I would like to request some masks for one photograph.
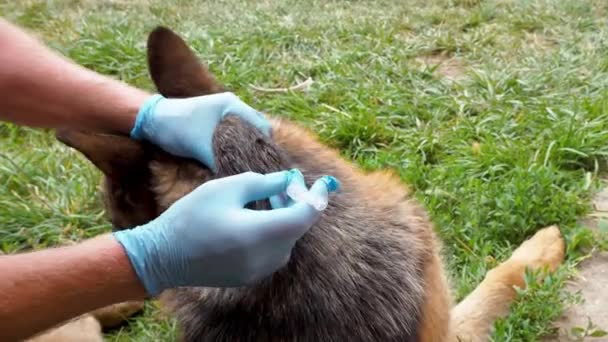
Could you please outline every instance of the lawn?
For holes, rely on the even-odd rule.
[[[446,247],[445,256],[456,297],[460,299],[472,290],[486,273],[539,228],[558,223],[568,242],[568,261],[547,283],[522,292],[507,318],[496,323],[494,341],[533,341],[553,333],[552,323],[572,300],[561,288],[576,263],[584,254],[581,247],[599,246],[601,241],[576,223],[591,210],[591,198],[606,167],[608,127],[608,3],[604,0],[510,0],[242,1],[234,0],[206,2],[144,0],[0,1],[0,15],[31,29],[44,41],[81,64],[134,85],[153,90],[146,70],[145,43],[149,31],[158,24],[166,25],[182,35],[217,76],[247,102],[264,111],[291,118],[315,130],[329,144],[366,169],[395,168],[427,208]],[[110,230],[96,188],[101,175],[83,157],[55,141],[50,133],[2,124],[0,128],[0,247],[4,254],[70,242]],[[131,341],[170,340],[175,334],[174,322],[160,315],[152,302],[144,315],[133,319],[128,327],[107,334],[109,341]],[[311,77],[315,81],[309,92],[262,93],[251,87],[287,87]]]

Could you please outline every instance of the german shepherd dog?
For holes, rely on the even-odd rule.
[[[554,270],[563,262],[565,246],[558,227],[552,226],[541,230],[517,249],[510,258],[489,272],[476,289],[457,305],[453,305],[441,255],[441,244],[425,211],[412,197],[398,178],[389,171],[364,172],[322,143],[310,132],[293,122],[271,116],[272,137],[265,137],[250,125],[233,116],[226,116],[214,133],[213,146],[218,169],[215,173],[196,161],[172,156],[152,145],[123,136],[71,131],[57,131],[57,139],[79,151],[104,173],[104,199],[112,224],[117,229],[125,229],[146,223],[155,218],[181,197],[206,181],[249,171],[265,173],[294,168],[302,170],[309,187],[316,178],[326,174],[336,176],[342,184],[341,192],[331,195],[329,205],[318,222],[296,243],[289,263],[274,274],[252,286],[239,288],[178,288],[166,291],[159,296],[165,308],[177,319],[181,340],[189,341],[488,341],[495,320],[506,315],[516,294],[515,287],[525,288],[525,268]],[[158,27],[149,34],[147,54],[149,71],[159,93],[170,98],[190,97],[226,91],[178,35],[165,27]],[[251,209],[269,209],[268,200],[251,203]]]

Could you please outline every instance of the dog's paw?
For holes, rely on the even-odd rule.
[[[100,324],[93,316],[87,314],[65,323],[57,327],[47,331],[37,336],[27,340],[24,342],[102,342],[104,341]]]
[[[144,309],[144,301],[130,301],[116,304],[101,308],[92,312],[91,313],[100,323],[103,328],[113,328],[120,325],[130,317]]]
[[[525,242],[513,252],[510,260],[528,267],[532,270],[540,269],[546,266],[550,272],[554,271],[560,266],[564,259],[565,253],[565,243],[557,226],[553,225],[538,231],[535,235]]]

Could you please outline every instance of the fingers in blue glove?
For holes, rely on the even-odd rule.
[[[230,187],[230,200],[242,207],[251,202],[270,198],[284,191],[288,180],[288,171],[273,172],[275,173],[261,174],[252,172],[248,172],[241,174],[220,179],[214,184],[217,186],[223,186]]]
[[[270,136],[270,130],[271,128],[269,123],[264,116],[264,115],[242,101],[232,93],[228,93],[235,97],[235,99],[231,103],[225,110],[222,116],[223,118],[227,115],[236,115],[252,125],[262,132],[265,136]]]
[[[235,115],[256,128],[266,136],[270,136],[271,126],[263,115],[242,101],[234,94],[230,92],[186,98],[166,98],[158,94],[152,96],[143,103],[137,115],[135,123],[130,133],[131,138],[138,140],[144,139],[156,144],[168,152],[178,156],[195,158],[217,172],[214,159],[212,142],[213,135],[217,126],[226,115]]]
[[[265,238],[292,239],[292,244],[307,232],[310,227],[320,218],[322,212],[317,210],[312,206],[305,202],[292,202],[286,207],[280,208],[269,211],[252,211],[248,214],[251,219],[252,224],[250,228]],[[329,192],[326,179],[321,178],[314,183],[310,190],[317,197],[327,201]]]

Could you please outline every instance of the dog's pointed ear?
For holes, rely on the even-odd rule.
[[[158,27],[151,32],[148,38],[147,47],[148,65],[150,74],[159,93],[168,98],[179,98],[206,95],[225,91],[224,87],[218,83],[205,65],[201,63],[194,53],[187,45],[185,41],[172,31],[164,27]]]
[[[104,196],[105,208],[108,212],[110,220],[114,228],[119,230],[133,227],[144,224],[156,217],[159,213],[155,195],[151,187],[151,181],[150,162],[157,156],[154,147],[146,143],[133,140],[126,136],[101,134],[68,130],[57,130],[56,135],[57,140],[81,153],[105,175],[104,186]]]
[[[80,152],[98,168],[102,172],[111,179],[120,179],[131,174],[136,173],[142,169],[147,167],[149,159],[146,146],[144,143],[133,140],[126,136],[101,134],[75,131],[69,130],[57,130],[56,135],[57,140],[68,146],[73,148]]]

